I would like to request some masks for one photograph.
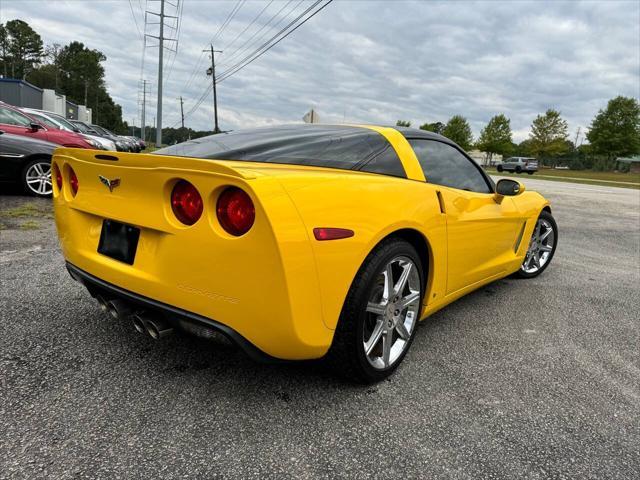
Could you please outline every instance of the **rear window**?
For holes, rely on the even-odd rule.
[[[219,134],[192,140],[155,151],[154,154],[225,160],[234,160],[322,167],[350,170],[357,170],[407,178],[401,162],[390,143],[380,134],[372,130],[357,127],[333,126],[300,125],[290,126],[270,127]]]

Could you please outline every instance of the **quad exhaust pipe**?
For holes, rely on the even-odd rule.
[[[125,319],[129,317],[133,313],[129,305],[125,302],[121,300],[115,299],[107,302],[107,310],[114,319]]]
[[[167,321],[160,317],[155,317],[146,312],[135,312],[129,303],[118,299],[107,300],[101,295],[95,295],[101,309],[102,310],[109,313],[114,319],[130,319],[136,331],[149,336],[156,341],[173,333],[173,327]]]
[[[106,313],[108,310],[107,300],[102,296],[100,295],[96,295],[96,297],[95,297],[98,303],[101,310]]]
[[[144,318],[142,314],[135,314],[131,316],[131,320],[134,327],[137,332],[142,334],[146,334],[146,329],[143,318]]]
[[[155,340],[158,340],[169,335],[169,334],[173,333],[173,327],[161,318],[155,318],[145,313],[136,313],[131,316],[131,320],[136,330],[140,333],[146,334]]]

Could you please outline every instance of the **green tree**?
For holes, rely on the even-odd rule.
[[[481,132],[477,145],[480,150],[488,153],[486,160],[490,164],[493,154],[499,154],[505,156],[511,153],[513,148],[512,135],[510,124],[510,120],[503,114],[498,114],[491,118],[489,122]]]
[[[411,125],[411,121],[402,120],[398,120],[396,123],[396,126],[405,127],[410,127]]]
[[[443,135],[456,143],[465,150],[469,150],[473,143],[473,137],[471,129],[465,117],[458,115],[454,115],[447,123],[442,132]]]
[[[28,74],[26,78],[28,82],[41,88],[52,89],[57,90],[56,83],[56,70],[54,66],[50,64],[45,64],[35,69]]]
[[[104,69],[100,62],[106,61],[106,57],[98,50],[92,50],[86,47],[80,42],[73,42],[59,50],[58,59],[61,79],[60,80],[61,86],[64,92],[75,101],[86,105],[89,100],[89,90],[104,87]]]
[[[104,79],[104,68],[101,63],[107,59],[101,51],[89,49],[79,42],[72,42],[57,52],[57,65],[60,89],[66,94],[68,99],[73,102],[86,105],[92,109],[94,122],[118,133],[126,133],[126,127],[122,120],[122,111],[121,106],[116,104],[106,90]]]
[[[530,134],[531,141],[531,152],[539,159],[542,165],[545,158],[553,158],[564,154],[571,150],[567,145],[568,135],[568,124],[561,116],[560,112],[553,109],[548,109],[544,115],[538,115],[532,124],[532,130]]]
[[[640,105],[635,98],[619,96],[609,101],[605,110],[601,109],[592,121],[590,128],[586,136],[590,143],[593,153],[606,156],[610,160],[621,157],[634,155],[640,153]]]
[[[513,153],[514,155],[528,157],[534,155],[533,148],[533,140],[530,138],[524,140],[516,146]]]
[[[2,73],[5,78],[8,77],[8,73],[10,68],[9,41],[8,33],[4,24],[0,24],[0,68]]]
[[[104,79],[104,68],[102,64],[107,58],[99,51],[88,48],[78,41],[62,47],[58,44],[49,45],[44,52],[41,37],[23,20],[11,20],[4,25],[0,24],[0,73],[7,77],[26,79],[38,87],[54,89],[67,96],[70,101],[88,106],[93,109],[93,121],[101,124],[114,132],[126,133],[126,125],[122,121],[122,108],[113,101],[108,93]]]
[[[438,134],[442,134],[443,131],[445,126],[442,122],[434,122],[432,123],[425,123],[419,127],[420,129]]]
[[[46,47],[44,57],[46,63],[44,63],[27,74],[26,79],[29,82],[41,88],[52,89],[58,91],[60,90],[60,55],[62,48],[60,44],[55,43]]]
[[[5,29],[6,43],[6,54],[8,57],[4,62],[8,61],[7,69],[12,78],[25,79],[27,74],[35,68],[41,62],[43,54],[43,43],[41,37],[25,22],[18,19],[7,21]]]

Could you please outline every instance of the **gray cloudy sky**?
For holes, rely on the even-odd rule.
[[[531,2],[519,1],[336,1],[258,60],[219,85],[220,122],[223,130],[286,122],[297,122],[310,107],[315,108],[323,122],[395,123],[397,119],[410,119],[415,126],[426,121],[444,121],[458,112],[468,118],[476,135],[493,114],[502,112],[511,118],[516,141],[525,139],[534,116],[550,107],[560,109],[572,129],[588,126],[593,115],[617,94],[640,97],[640,1]],[[139,124],[138,87],[141,74],[142,40],[133,19],[144,29],[143,8],[157,8],[157,1],[0,0],[1,22],[18,17],[32,24],[46,43],[80,41],[103,52],[108,58],[105,65],[109,92],[124,109],[125,120]],[[185,112],[189,112],[210,82],[204,71],[209,58],[200,54],[238,2],[234,0],[183,0],[178,56],[167,52],[165,65],[170,74],[165,84],[164,127],[179,122],[179,95],[184,96]],[[234,52],[280,10],[279,19],[291,12],[279,29],[312,3],[305,1],[245,1],[215,43],[222,51],[218,73],[223,73]],[[144,75],[152,84],[152,95],[147,108],[148,124],[153,120],[157,72],[157,48],[147,48]],[[210,130],[212,119],[211,94],[186,120],[187,127]],[[269,31],[267,26],[254,39]],[[263,9],[262,15],[249,27]]]

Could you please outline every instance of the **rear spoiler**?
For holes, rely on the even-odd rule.
[[[118,166],[143,169],[156,169],[168,171],[175,170],[182,172],[190,170],[247,179],[256,178],[256,174],[247,169],[235,169],[216,160],[150,154],[146,153],[132,153],[116,152],[75,148],[58,148],[54,151],[53,158],[63,160],[73,159],[74,161],[92,164],[103,164],[108,165],[117,162]]]

